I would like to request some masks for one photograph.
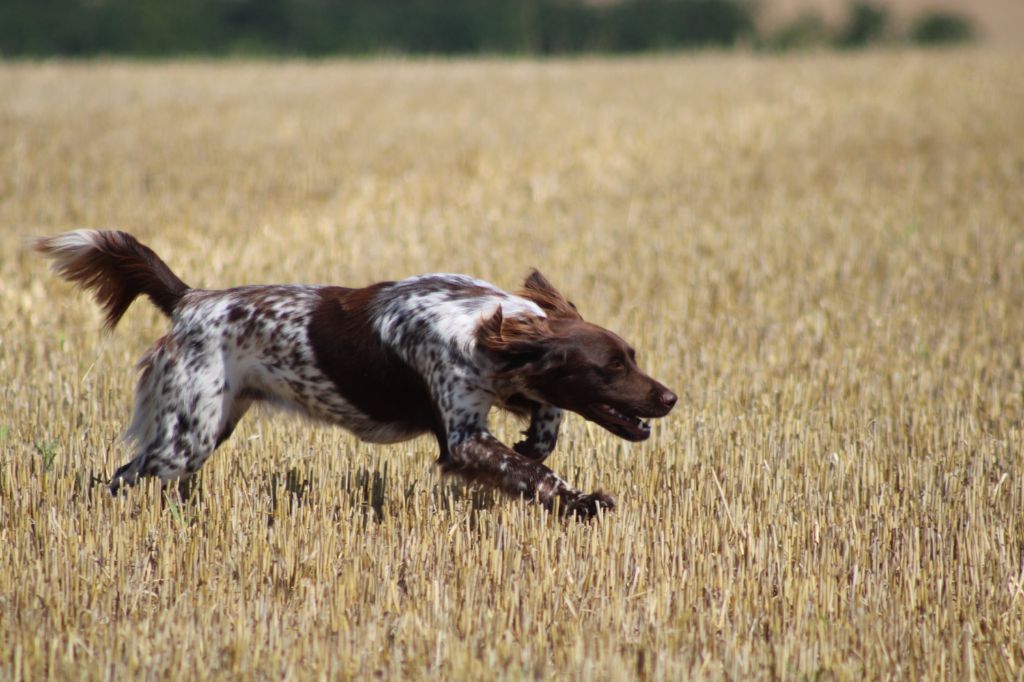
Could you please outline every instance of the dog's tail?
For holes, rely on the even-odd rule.
[[[106,313],[106,328],[113,329],[132,302],[141,294],[146,294],[160,310],[170,317],[179,301],[190,288],[151,250],[128,233],[116,231],[77,230],[60,235],[38,239],[33,245],[34,249],[53,260],[52,268],[64,279],[93,291],[96,300]]]

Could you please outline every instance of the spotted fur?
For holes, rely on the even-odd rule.
[[[577,491],[543,464],[554,448],[565,409],[575,411],[629,440],[646,439],[650,429],[641,418],[665,416],[675,403],[676,395],[637,369],[631,348],[611,332],[583,321],[575,307],[535,271],[519,294],[509,294],[486,282],[462,275],[432,274],[357,289],[329,286],[251,286],[215,291],[189,288],[150,250],[127,233],[81,230],[37,241],[35,248],[52,259],[59,275],[94,292],[112,328],[137,296],[145,293],[172,321],[171,330],[148,350],[141,361],[134,416],[126,434],[135,447],[135,458],[117,470],[110,484],[112,492],[149,475],[165,480],[188,479],[232,432],[253,402],[270,403],[346,429],[367,442],[391,444],[431,432],[438,441],[441,470],[586,518],[615,505],[610,495]],[[489,432],[487,416],[494,406],[530,418],[524,439],[510,449]]]

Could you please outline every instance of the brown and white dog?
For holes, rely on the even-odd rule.
[[[395,443],[429,432],[437,438],[442,470],[559,508],[565,514],[588,517],[615,504],[612,496],[577,491],[542,464],[555,445],[564,409],[575,412],[624,439],[641,442],[651,434],[645,418],[666,416],[676,402],[676,394],[638,369],[633,349],[614,333],[583,320],[575,308],[536,270],[516,296],[483,281],[462,275],[432,274],[355,289],[332,286],[266,285],[217,290],[191,289],[150,249],[125,232],[80,230],[36,241],[35,248],[52,259],[59,275],[92,291],[106,313],[107,327],[113,328],[136,297],[145,293],[172,321],[172,329],[143,356],[133,421],[126,434],[136,447],[136,457],[117,470],[110,485],[112,493],[146,475],[166,480],[189,478],[230,434],[255,400],[278,405],[345,428],[366,442]],[[487,415],[494,405],[531,419],[523,440],[510,449],[488,431]]]

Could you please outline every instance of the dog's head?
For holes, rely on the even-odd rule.
[[[478,338],[481,345],[495,355],[499,363],[499,377],[508,381],[524,396],[575,412],[627,440],[640,441],[650,437],[650,426],[644,419],[667,415],[678,399],[672,391],[643,372],[636,363],[634,350],[616,334],[583,320],[572,303],[567,300],[537,271],[527,281],[523,296],[536,302],[547,313],[545,318],[528,317],[504,318],[500,309],[481,325]]]

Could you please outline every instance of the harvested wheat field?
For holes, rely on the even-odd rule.
[[[968,51],[765,57],[713,54],[618,61],[25,63],[0,65],[0,679],[167,678],[698,679],[1024,678],[1024,55]],[[466,272],[514,289],[534,265],[574,300],[585,317],[617,331],[637,348],[640,365],[679,393],[679,404],[644,443],[628,444],[576,416],[568,417],[550,465],[571,482],[617,495],[617,510],[581,524],[439,477],[431,437],[392,446],[363,445],[344,432],[284,415],[251,413],[202,470],[197,494],[186,502],[150,483],[114,500],[102,485],[130,455],[119,437],[130,417],[135,362],[167,326],[149,302],[138,301],[112,335],[89,297],[55,277],[27,245],[30,237],[81,227],[134,231],[194,287],[266,282],[362,284],[431,271]],[[509,442],[523,425],[498,418],[494,430]]]

